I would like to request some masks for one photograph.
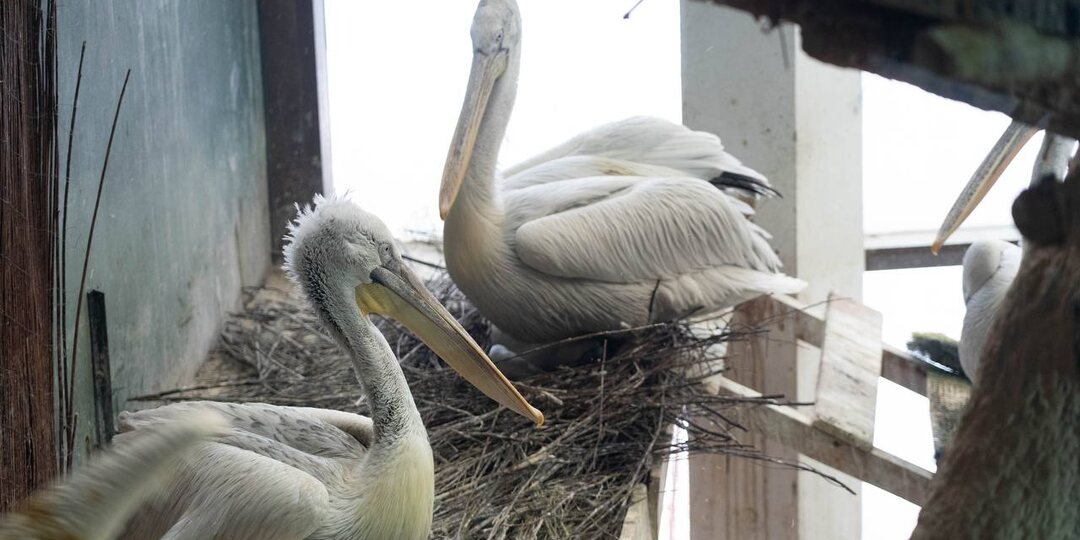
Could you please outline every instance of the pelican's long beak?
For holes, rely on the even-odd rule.
[[[507,57],[505,52],[499,52],[492,55],[475,51],[467,89],[457,126],[448,152],[441,184],[439,206],[441,219],[446,219],[460,189],[471,158],[476,140],[495,82],[506,69]]]
[[[363,313],[376,313],[390,317],[402,323],[468,382],[505,407],[534,421],[538,426],[543,424],[544,418],[542,413],[530,405],[511,383],[499,370],[461,326],[406,267],[402,266],[399,273],[380,266],[371,273],[372,283],[359,286],[356,290],[356,300]]]
[[[948,213],[931,247],[931,251],[936,255],[944,243],[958,228],[977,206],[1023,147],[1038,130],[1025,124],[1013,121],[1004,132],[990,152],[975,172]]]

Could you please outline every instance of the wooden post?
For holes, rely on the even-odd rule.
[[[329,155],[323,155],[324,148],[328,148],[322,140],[320,121],[325,115],[321,113],[319,101],[318,66],[317,27],[323,23],[315,20],[315,7],[312,1],[282,0],[259,0],[259,17],[265,108],[267,170],[269,186],[272,256],[279,262],[287,224],[296,216],[295,204],[309,202],[315,194],[324,192],[324,169],[330,168]]]
[[[789,24],[767,32],[746,13],[696,0],[682,0],[682,70],[683,122],[690,127],[718,134],[728,151],[769,178],[784,197],[760,204],[754,220],[771,233],[785,271],[809,283],[798,299],[808,304],[824,303],[830,290],[857,300],[860,296],[864,259],[862,228],[860,74],[822,64],[801,52],[800,30]],[[856,539],[861,533],[859,499],[811,474],[799,475],[762,464],[751,464],[748,472],[732,462],[730,476],[722,470],[691,472],[692,480],[702,484],[709,474],[718,475],[713,510],[700,509],[691,516],[699,538],[803,538]],[[746,361],[764,386],[747,385],[769,393],[781,393],[795,401],[813,401],[821,353],[792,339],[798,330],[797,317],[794,323],[785,321],[783,329],[771,331],[767,342],[750,346],[754,355],[768,355]],[[771,443],[764,446],[779,457],[793,457],[790,452]],[[818,467],[819,463],[799,457],[803,464]],[[858,491],[859,482],[845,478]],[[712,523],[719,529],[711,530],[702,523]]]
[[[690,459],[690,530],[692,539],[731,540],[777,540],[798,538],[797,518],[798,514],[797,471],[781,467],[771,467],[762,462],[723,455],[695,455]],[[749,387],[756,388],[767,394],[795,395],[797,383],[796,363],[769,365],[768,358],[794,358],[796,354],[796,319],[766,297],[743,305],[738,310],[733,324],[743,327],[757,327],[761,321],[773,321],[764,332],[744,342],[733,344],[727,356],[727,377]],[[763,450],[768,455],[793,462],[798,460],[798,453],[767,440],[763,433],[751,431],[743,442]]]
[[[42,0],[15,0],[0,2],[0,128],[0,512],[4,512],[55,475],[57,468],[53,404],[52,313],[55,200],[53,190],[56,113],[55,82],[55,12],[49,13]]]
[[[87,293],[87,307],[91,353],[92,372],[94,388],[96,447],[100,448],[108,444],[115,433],[113,418],[113,409],[111,375],[111,367],[109,358],[105,300],[104,292],[94,290]]]

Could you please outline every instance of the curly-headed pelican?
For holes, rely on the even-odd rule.
[[[176,472],[179,459],[197,452],[198,444],[224,432],[227,427],[225,419],[209,410],[188,415],[180,415],[172,422],[149,428],[116,444],[101,454],[93,456],[89,463],[75,471],[61,483],[32,495],[17,511],[0,517],[0,540],[111,540],[117,537],[131,517],[145,501],[164,485]]]
[[[530,406],[462,328],[404,264],[389,231],[380,220],[346,200],[317,198],[315,208],[303,211],[292,226],[285,255],[287,273],[303,291],[330,334],[348,351],[371,410],[371,418],[333,410],[268,405],[203,402],[182,403],[121,415],[121,428],[134,434],[193,410],[212,409],[228,419],[232,427],[215,442],[207,443],[186,462],[167,489],[134,518],[127,531],[128,538],[288,540],[362,538],[425,539],[430,532],[434,488],[433,461],[427,435],[400,366],[385,338],[367,316],[372,313],[390,316],[407,326],[464,378],[494,400],[539,424],[544,420],[540,412]]]
[[[513,107],[520,64],[521,20],[515,0],[482,0],[477,8],[471,31],[474,54],[465,99],[447,157],[440,193],[440,212],[443,219],[446,264],[452,278],[480,311],[506,335],[498,338],[519,348],[590,332],[613,330],[723,309],[764,293],[794,293],[804,288],[805,283],[778,273],[781,265],[765,231],[748,220],[753,200],[772,191],[766,179],[725,152],[716,136],[653,118],[633,118],[594,129],[498,175],[496,171],[497,157]]]

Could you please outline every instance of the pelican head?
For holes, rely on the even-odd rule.
[[[965,303],[970,302],[975,293],[982,289],[999,270],[1005,270],[1010,276],[1014,275],[1018,269],[1019,259],[1015,256],[1007,256],[1018,250],[1017,246],[1007,242],[996,240],[974,242],[964,254],[962,265],[963,271],[963,291]]]
[[[520,14],[515,0],[482,0],[475,13],[471,31],[473,50],[473,60],[463,106],[447,158],[440,193],[440,214],[442,219],[446,219],[461,186],[473,152],[480,126],[488,107],[489,99],[497,82],[505,72],[520,43],[521,35]]]
[[[539,424],[543,423],[543,414],[528,403],[489,359],[470,336],[430,293],[404,263],[390,232],[378,218],[343,198],[326,198],[318,196],[313,207],[302,210],[296,221],[290,225],[290,234],[284,251],[286,271],[291,279],[303,289],[327,327],[341,335],[341,321],[374,313],[389,317],[405,325],[468,382],[499,403]]]

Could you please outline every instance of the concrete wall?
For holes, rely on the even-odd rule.
[[[112,150],[89,267],[88,288],[105,292],[115,409],[124,409],[127,397],[174,387],[190,379],[216,340],[224,314],[238,306],[242,286],[259,285],[269,264],[269,245],[263,105],[256,2],[207,0],[132,0],[117,2],[70,0],[58,5],[62,139],[66,137],[81,42],[86,41],[86,59],[76,122],[68,244],[68,321],[73,318],[78,279],[95,192],[116,101],[126,68],[133,70]],[[81,442],[93,416],[86,323],[82,323],[77,394]]]

